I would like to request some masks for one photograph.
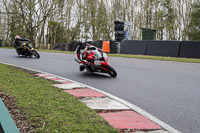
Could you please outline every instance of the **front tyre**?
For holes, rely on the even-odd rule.
[[[40,57],[39,53],[37,51],[33,50],[32,52],[35,57],[39,59]]]
[[[109,76],[110,74],[112,77],[116,77],[117,75],[117,73],[114,68],[109,65],[106,66]]]

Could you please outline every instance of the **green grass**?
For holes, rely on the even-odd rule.
[[[114,129],[101,117],[95,113],[95,111],[89,108],[84,104],[80,102],[74,97],[66,93],[62,90],[51,86],[52,82],[40,78],[36,78],[36,77],[30,74],[23,72],[22,71],[6,65],[0,64],[0,91],[5,93],[13,97],[17,100],[16,104],[20,111],[24,113],[29,121],[37,127],[35,132],[45,133],[50,132],[68,133],[66,132],[87,133],[105,133],[118,132],[118,130]]]
[[[155,60],[170,61],[182,62],[191,63],[200,63],[200,59],[190,58],[183,58],[171,57],[155,56],[141,55],[137,55],[121,54],[111,54],[107,53],[108,56],[116,57],[131,58],[146,59]],[[49,50],[43,50],[37,49],[37,51],[46,52],[50,52],[61,53],[74,54],[74,52],[69,51],[65,51]]]
[[[108,56],[118,57],[131,58],[146,59],[155,60],[170,61],[182,62],[191,63],[200,63],[200,59],[188,58],[184,58],[170,57],[156,56],[139,55],[135,55],[121,54],[108,54]]]
[[[11,49],[16,49],[13,47],[0,47],[0,48]]]

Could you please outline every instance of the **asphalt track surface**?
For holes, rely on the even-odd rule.
[[[159,119],[167,124],[184,133],[196,133],[200,131],[200,64],[162,61],[129,58],[109,57],[109,63],[115,68],[118,73],[117,78],[113,78],[108,75],[104,74],[93,74],[86,72],[79,72],[78,68],[78,64],[74,61],[75,55],[71,54],[56,53],[40,52],[41,58],[39,59],[22,57],[17,55],[14,49],[0,49],[0,62],[8,63],[26,67],[50,73],[74,80],[91,86],[99,89],[109,93],[125,100],[141,108]]]

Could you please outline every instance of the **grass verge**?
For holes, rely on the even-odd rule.
[[[116,57],[131,58],[146,59],[155,60],[170,61],[182,62],[191,63],[200,63],[200,59],[190,58],[182,58],[172,57],[156,56],[141,55],[137,55],[121,54],[111,54],[107,53],[108,56]],[[50,52],[61,53],[74,54],[74,52],[70,51],[65,51],[49,50],[45,50],[37,49],[37,51],[46,52]]]
[[[48,132],[57,132],[61,133],[74,132],[78,133],[89,132],[93,133],[118,132],[118,130],[112,128],[103,118],[96,114],[96,112],[77,100],[76,98],[61,90],[52,86],[52,82],[40,78],[36,78],[36,77],[30,74],[23,72],[20,70],[6,65],[0,64],[0,91],[3,92],[16,99],[16,105],[20,111],[22,111],[26,116],[29,122],[36,126],[35,132],[45,133]]]
[[[121,54],[108,54],[109,56],[118,57],[131,58],[146,59],[155,60],[170,61],[182,62],[191,63],[200,63],[200,59],[188,58],[184,58],[170,57],[156,56],[139,55],[135,55]]]

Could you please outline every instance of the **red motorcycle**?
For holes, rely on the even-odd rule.
[[[77,60],[77,59],[74,60],[80,64],[80,63],[84,63],[83,64],[88,72],[92,72],[92,73],[94,72],[107,73],[113,77],[116,77],[117,75],[117,73],[113,67],[108,63],[108,59],[106,53],[102,52],[100,53],[96,50],[92,49],[94,50],[91,50],[89,56],[87,56],[87,62]]]

